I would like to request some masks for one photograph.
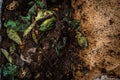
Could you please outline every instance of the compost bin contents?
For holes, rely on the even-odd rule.
[[[80,21],[78,20],[74,20],[72,17],[72,13],[73,11],[71,7],[71,2],[66,0],[60,1],[60,2],[56,0],[8,0],[4,0],[3,7],[3,15],[2,20],[3,24],[2,31],[0,31],[0,35],[1,33],[3,38],[2,42],[0,46],[1,50],[0,74],[2,75],[2,80],[55,80],[67,80],[74,79],[74,75],[72,74],[77,70],[76,68],[77,64],[82,64],[81,67],[81,71],[85,72],[88,70],[87,67],[82,60],[81,61],[78,57],[79,50],[84,48],[88,46],[87,40],[86,39],[83,35],[80,30]]]

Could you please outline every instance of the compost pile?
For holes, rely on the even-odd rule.
[[[3,7],[3,13],[2,20],[3,24],[2,31],[0,31],[0,33],[2,36],[2,42],[0,46],[1,50],[1,57],[0,68],[1,72],[0,73],[2,76],[2,80],[14,80],[18,79],[23,80],[67,80],[74,79],[74,75],[75,71],[79,70],[77,67],[77,63],[82,65],[79,65],[80,69],[81,72],[85,73],[89,70],[87,66],[78,56],[79,52],[79,50],[86,48],[88,45],[86,38],[83,35],[80,30],[80,20],[74,20],[72,16],[73,11],[71,7],[71,1],[63,0],[60,1],[54,0],[10,0],[4,0]]]

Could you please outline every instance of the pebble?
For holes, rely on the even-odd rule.
[[[111,78],[106,75],[103,75],[98,78],[94,79],[95,80],[120,80],[120,79],[116,78]]]

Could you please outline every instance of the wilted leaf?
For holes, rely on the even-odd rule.
[[[83,48],[87,47],[88,46],[87,39],[79,32],[78,31],[76,37],[79,45]]]
[[[38,42],[38,40],[34,32],[32,32],[32,37],[35,43],[37,44]]]
[[[18,44],[22,44],[22,42],[18,34],[15,30],[9,28],[8,30],[7,28],[7,34],[10,39],[14,41]]]
[[[1,51],[9,62],[12,63],[12,58],[8,52],[7,50],[3,49],[1,49]]]
[[[28,35],[29,33],[34,27],[36,23],[37,22],[34,22],[25,30],[23,35],[24,37]]]
[[[20,56],[21,60],[25,61],[25,62],[30,64],[32,60],[30,56],[25,57],[21,54]]]
[[[39,10],[36,17],[35,18],[36,22],[37,21],[43,18],[43,12],[44,14],[43,10]]]
[[[54,26],[53,22],[55,21],[55,17],[51,17],[53,18],[50,18],[46,20],[41,24],[39,29],[42,31],[46,31],[51,29],[55,27]]]
[[[52,15],[54,13],[52,11],[48,10],[39,10],[36,17],[35,18],[36,22],[37,21],[44,18],[49,15]]]

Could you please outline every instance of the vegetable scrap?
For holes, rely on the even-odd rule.
[[[83,33],[78,32],[77,33],[76,37],[79,45],[83,48],[84,48],[88,46],[87,39],[81,34]]]
[[[12,40],[14,41],[18,44],[22,44],[21,38],[20,38],[18,34],[15,30],[11,29],[8,28],[7,31],[8,37]]]
[[[42,31],[46,31],[51,29],[55,27],[53,26],[55,26],[53,22],[55,21],[55,17],[53,17],[51,18],[46,20],[41,24],[39,29]]]
[[[1,51],[5,57],[8,61],[8,63],[4,65],[4,66],[2,69],[2,75],[5,77],[11,76],[12,78],[12,80],[14,80],[14,77],[18,74],[16,74],[18,71],[17,62],[20,62],[20,60],[25,64],[30,66],[34,64],[31,63],[35,63],[35,65],[38,65],[39,61],[40,63],[41,55],[45,55],[43,58],[47,55],[44,54],[51,55],[55,55],[57,58],[58,59],[62,56],[66,54],[71,51],[71,48],[70,47],[74,48],[77,46],[79,49],[86,48],[88,45],[87,39],[84,37],[80,30],[81,26],[80,25],[80,20],[76,20],[72,18],[72,10],[70,9],[67,10],[69,11],[63,11],[60,6],[49,6],[46,0],[33,0],[27,4],[25,5],[30,5],[29,9],[27,11],[26,9],[26,14],[24,14],[24,16],[21,14],[19,15],[17,19],[6,19],[6,21],[4,23],[4,28],[6,29],[7,37],[8,35],[7,39],[9,40],[10,44],[6,49],[1,48]],[[20,57],[18,58],[21,59],[17,61],[13,62],[15,59],[12,55]],[[33,50],[35,49],[35,51],[27,51],[30,50],[28,49]],[[52,71],[50,74],[52,75]],[[22,66],[21,66],[22,68],[24,67]],[[25,72],[26,74],[28,73],[26,72]],[[22,77],[23,78],[26,76]]]
[[[1,51],[4,55],[10,64],[11,62],[12,64],[13,60],[12,57],[10,55],[7,50],[3,49],[1,49]]]

